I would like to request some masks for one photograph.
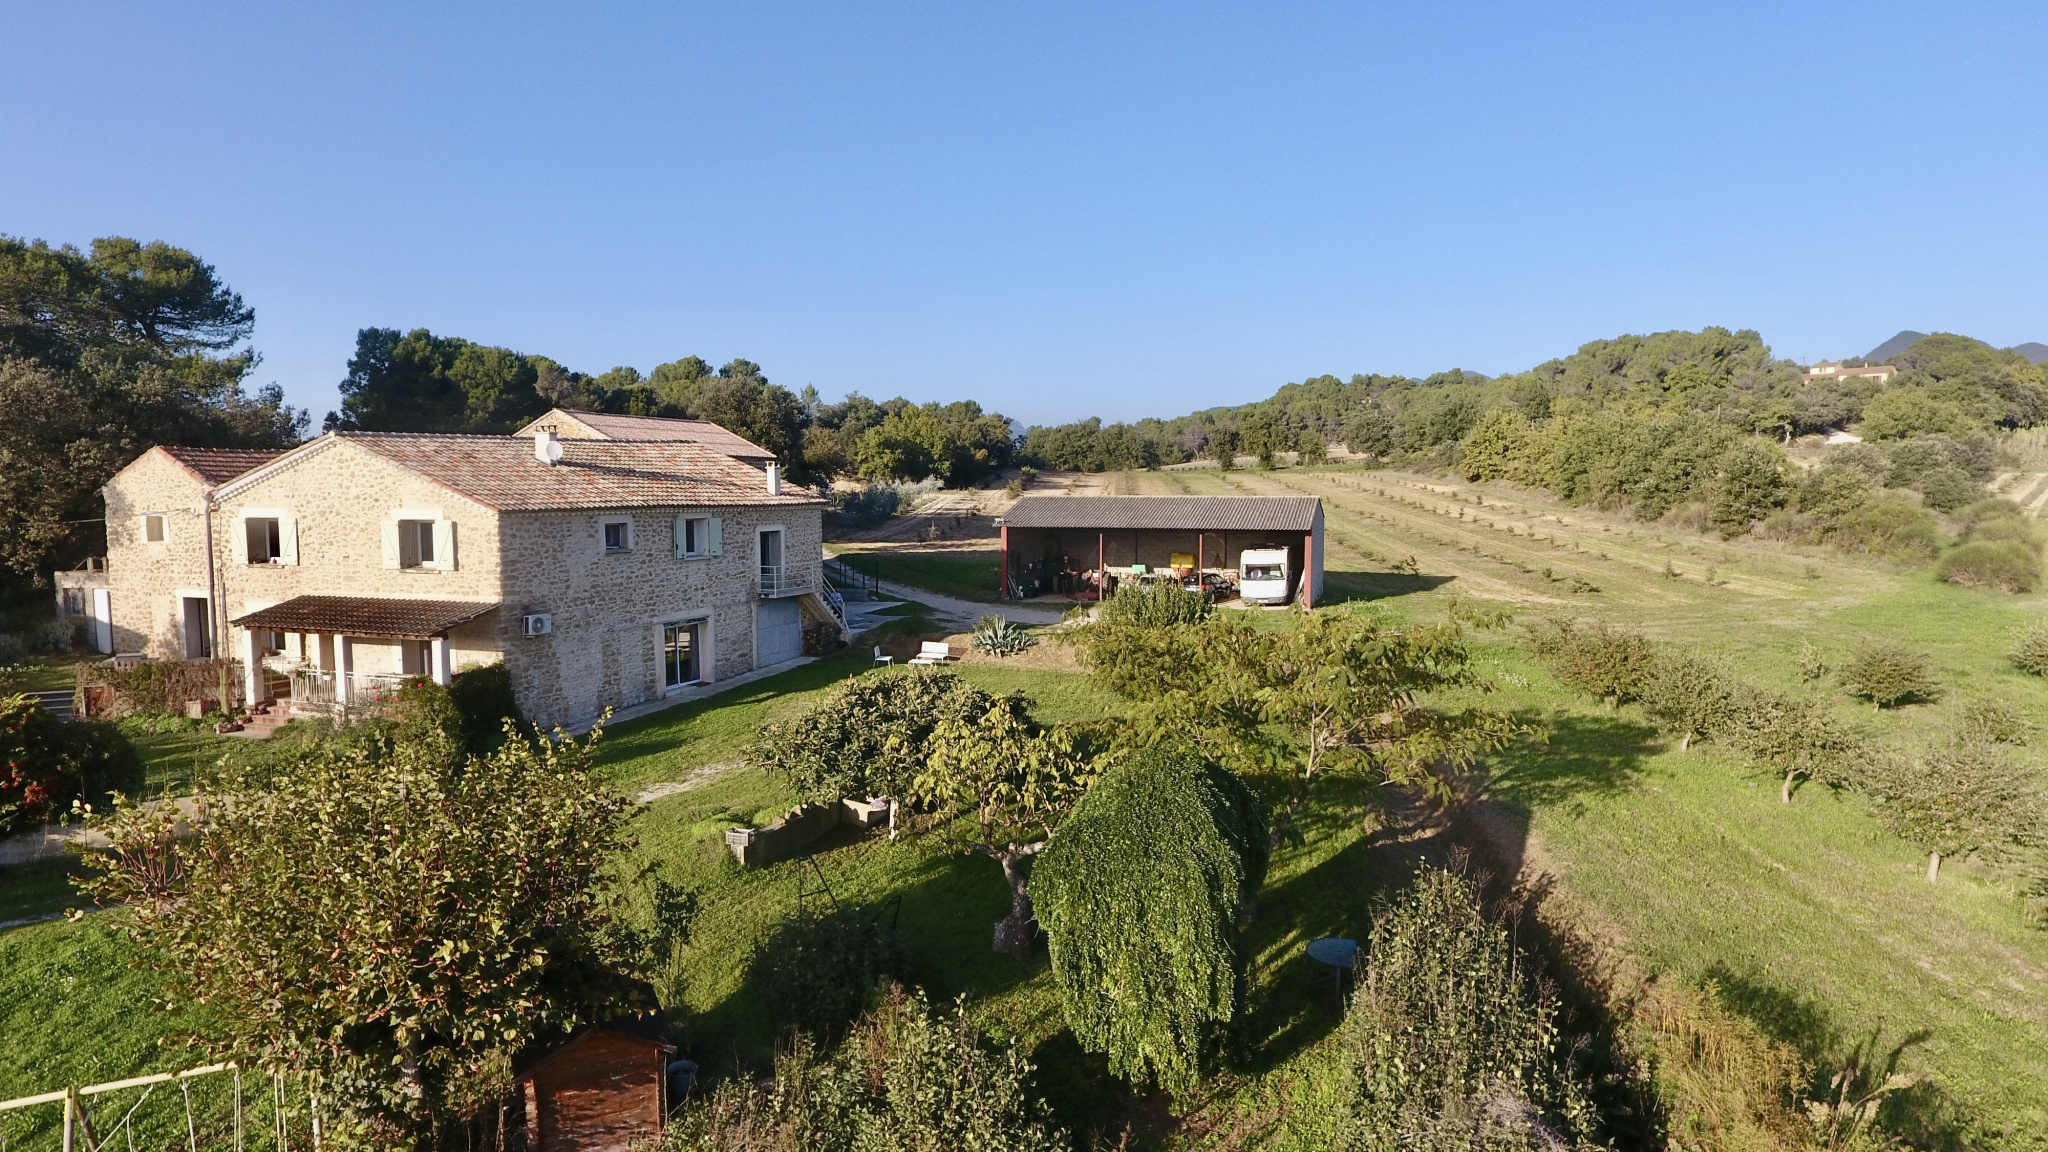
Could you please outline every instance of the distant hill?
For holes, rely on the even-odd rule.
[[[2026,357],[2031,361],[2038,364],[2048,361],[2048,344],[2037,342],[2028,342],[2014,346],[2011,350]]]
[[[1927,334],[1910,330],[1903,330],[1881,344],[1867,354],[1865,360],[1882,363],[1926,336]]]

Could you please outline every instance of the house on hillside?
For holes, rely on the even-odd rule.
[[[530,436],[543,431],[553,431],[562,439],[602,439],[671,441],[697,444],[762,469],[777,461],[774,453],[710,421],[571,411],[557,408],[531,422],[513,434],[521,436]]]
[[[1802,375],[1805,382],[1830,381],[1854,378],[1871,379],[1882,385],[1900,370],[1890,364],[1846,367],[1840,362],[1821,361]]]
[[[243,459],[199,458],[184,449],[153,449],[105,486],[111,624],[115,650],[160,658],[197,658],[219,651],[243,661],[249,699],[290,698],[292,708],[347,706],[413,675],[443,682],[464,666],[502,661],[527,718],[545,725],[585,726],[607,709],[625,708],[802,655],[807,632],[845,640],[846,630],[821,575],[823,500],[783,481],[772,460],[761,468],[695,440],[570,437],[543,427],[527,437],[334,432],[287,451]]]

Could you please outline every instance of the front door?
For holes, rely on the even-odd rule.
[[[185,597],[182,601],[183,658],[190,660],[206,659],[212,657],[212,639],[209,606],[207,599],[197,597]]]

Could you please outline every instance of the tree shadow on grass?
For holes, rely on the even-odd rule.
[[[1527,713],[1517,718],[1544,729],[1545,737],[1520,743],[1491,758],[1486,766],[1491,772],[1480,780],[1486,793],[1525,812],[1574,802],[1580,796],[1621,794],[1633,789],[1641,776],[1643,759],[1662,750],[1659,733],[1652,726],[1617,715],[1564,714],[1544,718]]]
[[[1324,591],[1317,601],[1318,606],[1334,605],[1348,602],[1369,601],[1414,594],[1433,590],[1454,580],[1455,576],[1385,571],[1326,571]]]
[[[1894,1044],[1884,1039],[1882,1027],[1860,1035],[1849,1033],[1822,1002],[1772,983],[1759,976],[1716,965],[1707,971],[1709,985],[1722,1006],[1750,1021],[1767,1036],[1796,1050],[1810,1071],[1803,1089],[1803,1100],[1835,1102],[1845,1095],[1850,1102],[1862,1099],[1903,1071],[1907,1053],[1933,1038],[1925,1029],[1907,1033]],[[1954,1150],[1986,1146],[1987,1137],[1933,1079],[1915,1077],[1909,1085],[1885,1094],[1877,1119],[1886,1132],[1901,1137],[1915,1148]]]

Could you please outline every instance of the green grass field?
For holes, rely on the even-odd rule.
[[[1478,661],[1502,688],[1493,701],[1543,721],[1550,738],[1492,763],[1500,856],[1543,882],[1580,931],[1657,981],[1709,988],[1718,1004],[1822,1064],[1873,1038],[1930,1081],[1903,1100],[1899,1118],[1961,1147],[2048,1146],[2048,935],[2028,922],[2007,868],[1959,860],[1928,886],[1918,850],[1882,831],[1857,797],[1809,785],[1782,806],[1775,785],[1708,743],[1679,754],[1633,708],[1610,709],[1560,689],[1528,656],[1513,628],[1477,638]],[[727,826],[773,818],[791,799],[775,779],[740,766],[740,751],[763,722],[795,715],[838,680],[867,670],[863,649],[608,731],[599,762],[624,793],[689,783],[644,805],[635,821],[638,861],[700,891],[696,936],[672,989],[687,1048],[712,1067],[762,1066],[774,1040],[746,970],[754,951],[821,875],[839,902],[876,906],[893,897],[915,977],[941,999],[967,993],[990,1028],[1033,1049],[1060,1117],[1081,1133],[1134,1127],[1137,1146],[1248,1147],[1269,1127],[1272,1100],[1305,1069],[1336,1020],[1334,988],[1300,953],[1315,935],[1363,933],[1375,898],[1399,882],[1426,847],[1369,832],[1352,785],[1336,782],[1317,795],[1303,823],[1306,843],[1277,851],[1254,931],[1254,1002],[1245,1063],[1202,1104],[1201,1123],[1177,1131],[1159,1101],[1130,1097],[1065,1037],[1043,962],[1019,966],[988,947],[1007,897],[994,863],[874,836],[754,873],[737,869],[720,842]],[[1332,470],[1152,473],[1119,478],[1120,491],[1309,494],[1325,499],[1332,599],[1411,621],[1440,619],[1454,596],[1510,608],[1524,621],[1550,612],[1602,618],[1718,654],[1758,683],[1828,695],[1842,720],[1879,739],[1921,739],[1941,730],[1972,698],[1997,695],[2048,715],[2048,685],[2011,669],[2004,656],[2013,627],[2042,617],[2048,596],[2005,597],[1942,586],[1925,570],[1750,539],[1725,541],[1565,506],[1529,493],[1398,473]],[[146,1008],[153,976],[127,967],[122,946],[91,919],[0,930],[0,1096],[182,1061],[151,1046],[165,1025]],[[1947,690],[1939,701],[1875,715],[1827,681],[1800,681],[1802,649],[1835,664],[1868,637],[1900,639],[1929,653]],[[1116,707],[1073,672],[970,663],[961,673],[991,688],[1027,691],[1051,720],[1103,715]],[[0,920],[66,905],[63,868],[0,873]],[[167,778],[225,742],[179,737],[150,750]]]
[[[845,557],[863,573],[878,573],[881,579],[915,586],[960,599],[992,603],[999,602],[1000,554],[993,546],[983,551],[919,551],[913,546],[869,546],[858,543],[833,542],[829,547],[835,554]]]

